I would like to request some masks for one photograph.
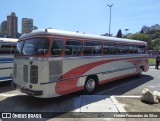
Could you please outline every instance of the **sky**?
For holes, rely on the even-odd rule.
[[[134,33],[139,32],[144,25],[149,26],[156,24],[160,24],[160,0],[0,0],[0,23],[5,20],[7,20],[7,15],[11,15],[11,12],[15,12],[18,19],[18,32],[22,33],[21,32],[21,24],[22,18],[33,18],[34,26],[37,26],[39,29],[48,28],[50,27],[56,29],[70,31],[77,31],[86,33],[91,34],[100,34],[109,33],[109,25],[110,9],[107,5],[114,4],[111,9],[111,34],[116,35],[119,29],[122,29],[122,34],[126,34],[125,29],[129,29],[127,33]]]

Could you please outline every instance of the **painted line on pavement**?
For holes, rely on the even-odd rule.
[[[126,104],[123,104],[119,103],[119,102],[116,98],[115,96],[110,96],[110,98],[112,102],[120,114],[120,112],[127,112],[124,107],[125,107]]]
[[[112,97],[116,97],[129,98],[141,98],[141,96],[137,95],[138,96],[134,95],[133,96],[129,95],[121,95],[117,96],[118,95]]]

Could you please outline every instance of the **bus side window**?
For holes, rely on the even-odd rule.
[[[129,45],[129,54],[132,54],[134,51],[134,46],[133,45]]]
[[[138,47],[138,53],[146,53],[146,49],[145,46],[141,45]]]
[[[129,48],[129,46],[127,45],[123,45],[123,52],[124,54],[128,54]]]
[[[93,55],[91,54],[97,55],[101,54],[102,48],[102,44],[100,42],[96,42],[95,41],[91,42],[86,42],[84,43],[84,47],[83,54],[86,55]]]
[[[16,45],[12,45],[11,52],[10,53],[14,54],[16,51]]]
[[[129,51],[128,45],[118,45],[118,53],[121,54],[128,54],[128,49]]]
[[[93,54],[93,51],[92,42],[85,42],[84,44],[84,48],[83,53],[84,55],[88,55]]]
[[[118,45],[118,54],[123,54],[123,46],[122,45]]]
[[[116,54],[117,52],[117,48],[116,44],[110,44],[109,48],[110,54]]]
[[[80,55],[82,49],[82,45],[80,41],[76,40],[69,40],[66,42],[65,49],[65,55],[76,55],[74,56],[79,55]]]
[[[133,51],[135,52],[133,53],[138,53],[138,46],[134,46]]]
[[[109,44],[104,44],[103,47],[103,54],[109,54]]]
[[[82,50],[82,45],[80,41],[74,41],[73,56],[74,55],[80,55],[80,54]]]
[[[63,45],[63,41],[59,39],[57,39],[53,40],[53,41],[51,53],[52,55],[56,56],[60,56],[62,52]]]
[[[102,48],[102,44],[98,42],[94,42],[93,44],[92,42],[93,48],[93,54],[101,54]]]
[[[10,54],[11,50],[11,45],[1,45],[0,50],[0,54]]]

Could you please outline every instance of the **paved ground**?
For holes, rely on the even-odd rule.
[[[160,121],[160,118],[155,118],[157,111],[160,117],[160,104],[149,104],[141,102],[140,98],[141,92],[145,87],[153,91],[155,90],[160,91],[160,70],[155,70],[152,65],[147,73],[146,71],[141,78],[137,78],[133,77],[125,79],[120,80],[106,84],[100,87],[94,95],[82,95],[81,92],[57,98],[43,99],[34,98],[24,94],[19,93],[17,90],[13,90],[8,84],[1,84],[0,93],[0,110],[4,112],[17,112],[21,113],[26,112],[50,112],[52,113],[44,113],[53,116],[54,113],[55,118],[39,119],[35,119],[38,121],[40,120],[43,121],[47,120],[52,121],[56,120],[65,121],[69,120],[78,121],[90,121],[94,120],[102,121],[100,120],[123,121],[136,121],[141,121],[145,120],[149,121],[151,120]],[[153,118],[111,118],[114,117],[126,117],[129,113],[133,113],[132,116],[135,115],[144,116],[144,111],[147,115],[146,116],[155,117]],[[3,121],[7,121],[8,119],[0,119]],[[21,119],[9,119],[16,121]],[[22,119],[24,120],[30,120],[28,119]],[[29,119],[32,120],[34,119]]]

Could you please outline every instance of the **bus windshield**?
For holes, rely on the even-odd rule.
[[[46,38],[31,38],[33,39],[24,40],[26,41],[21,41],[17,43],[17,53],[25,55],[43,55],[48,53],[49,47],[49,40]]]

